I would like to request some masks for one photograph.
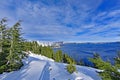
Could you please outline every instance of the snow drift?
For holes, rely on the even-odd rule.
[[[66,65],[68,64],[54,62],[54,60],[53,60],[41,55],[37,55],[32,53],[30,53],[28,57],[29,58],[23,59],[24,66],[20,69],[20,70],[7,73],[4,73],[0,75],[0,80],[70,80],[68,79],[73,80],[101,80],[101,78],[97,75],[99,74],[95,72],[98,70],[93,68],[82,66],[80,66],[76,65],[77,71],[72,74],[69,74],[66,69]]]

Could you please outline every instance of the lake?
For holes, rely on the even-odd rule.
[[[120,42],[113,42],[109,43],[66,43],[62,45],[61,46],[60,48],[56,48],[54,49],[55,51],[58,50],[62,50],[64,54],[65,52],[67,54],[76,60],[77,62],[81,60],[79,59],[82,59],[87,62],[88,62],[88,58],[92,57],[95,52],[99,54],[102,58],[102,59],[107,60],[109,60],[112,64],[113,62],[113,60],[115,56],[116,56],[118,51],[120,51]]]

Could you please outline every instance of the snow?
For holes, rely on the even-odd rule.
[[[30,52],[28,53],[30,53],[29,56],[36,58],[41,60],[50,61],[54,62],[54,60],[41,55],[34,54]]]
[[[24,65],[20,70],[7,73],[4,73],[0,75],[0,80],[69,80],[67,79],[74,80],[101,80],[101,78],[97,75],[99,74],[95,72],[98,70],[93,68],[82,66],[80,66],[76,65],[77,71],[71,74],[68,73],[66,69],[66,65],[68,64],[54,62],[54,60],[53,60],[41,55],[37,55],[30,52],[29,57],[23,60]]]
[[[26,62],[26,65],[25,65],[18,71],[11,72],[6,74],[3,74],[3,76],[0,76],[0,80],[31,80],[29,79],[34,80],[39,80],[41,74],[46,64],[46,62],[44,61],[40,61],[39,59],[31,57],[29,57],[28,61],[29,59],[28,63],[29,61],[28,65]]]
[[[81,80],[101,80],[101,79],[96,72],[96,69],[88,67],[80,66],[76,66],[77,68],[77,72],[72,73],[74,74],[69,74],[65,68],[67,67],[65,67],[67,64],[62,63],[50,62],[50,64],[52,67],[51,74],[53,75],[50,75],[50,80],[54,80],[52,79],[55,78],[55,80],[66,80],[71,79],[69,80],[74,80],[79,77],[80,78],[81,76]]]
[[[75,80],[83,80],[83,78],[81,77],[76,77]]]
[[[118,72],[120,72],[120,69],[118,69]]]

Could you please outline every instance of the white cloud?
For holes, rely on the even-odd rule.
[[[58,4],[57,5],[52,3],[52,1],[51,0],[50,5],[47,5],[45,4],[41,1],[32,2],[28,0],[23,1],[19,0],[14,1],[12,0],[8,0],[8,4],[6,1],[7,0],[2,0],[1,3],[0,9],[0,13],[3,13],[0,16],[1,17],[5,16],[11,19],[15,22],[16,20],[21,19],[23,20],[23,25],[22,27],[25,33],[26,33],[25,35],[27,38],[33,38],[31,37],[30,37],[30,33],[32,35],[42,35],[42,37],[38,39],[45,39],[47,35],[48,40],[49,39],[66,40],[81,40],[81,38],[86,40],[90,39],[92,40],[96,38],[101,40],[105,37],[100,35],[102,31],[103,32],[106,31],[106,35],[105,36],[115,35],[119,32],[120,28],[120,20],[116,17],[119,17],[120,11],[119,9],[113,10],[108,12],[106,11],[99,13],[93,14],[93,13],[98,7],[102,2],[102,0],[89,0],[91,1],[83,0],[60,0],[62,1]],[[118,28],[118,31],[116,32],[112,31],[112,33],[110,33],[106,30],[110,30],[112,28]],[[15,10],[11,10],[10,11],[9,6],[13,5],[14,2],[15,4]],[[72,27],[68,27],[67,24],[74,24],[74,26]],[[78,36],[75,35],[78,33],[82,33],[82,32],[84,33]],[[109,18],[112,17],[109,21],[105,20],[105,19]],[[87,22],[86,22],[89,18],[91,20]],[[35,39],[39,38],[37,37],[39,36],[35,37],[34,38]],[[103,24],[99,22],[103,22],[105,24]],[[85,33],[83,32],[88,31]],[[108,36],[107,38],[104,39],[108,39]],[[4,5],[5,9],[3,7]]]

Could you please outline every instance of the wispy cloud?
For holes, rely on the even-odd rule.
[[[4,17],[8,17],[11,20],[10,23],[11,24],[15,23],[16,20],[23,20],[22,25],[23,30],[25,34],[24,35],[26,38],[34,40],[55,40],[74,41],[99,41],[106,40],[111,41],[115,41],[119,39],[119,37],[117,36],[120,32],[120,8],[117,6],[120,4],[116,4],[116,6],[112,6],[113,8],[112,8],[108,10],[104,10],[100,11],[102,8],[99,9],[99,6],[103,5],[104,3],[105,5],[104,0],[75,0],[57,0],[59,1],[53,0],[23,0],[25,1],[17,0],[2,0],[1,2],[0,0],[1,5],[0,6],[0,18]],[[105,4],[107,5],[105,6],[110,6],[110,5]]]

